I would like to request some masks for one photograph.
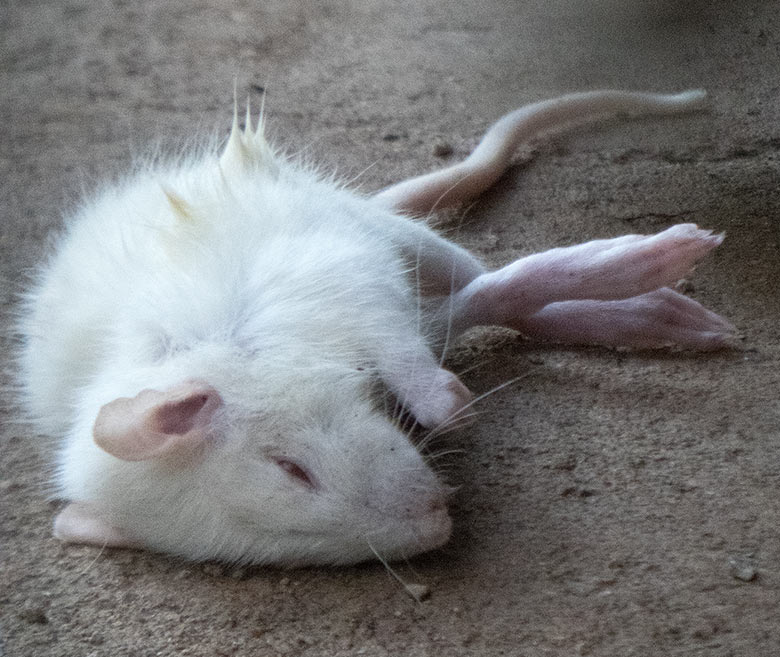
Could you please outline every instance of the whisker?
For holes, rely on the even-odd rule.
[[[89,571],[97,562],[103,554],[107,546],[107,543],[103,543],[98,552],[87,564],[80,572],[76,573],[70,583],[74,583]]]
[[[403,587],[405,591],[419,603],[421,602],[420,598],[413,591],[407,582],[404,581],[400,576],[379,553],[374,547],[368,538],[366,538],[366,542],[371,550],[390,575]]]
[[[482,400],[508,386],[513,384],[522,379],[527,377],[529,375],[526,373],[498,385],[473,399],[447,418],[431,431],[431,434],[436,434],[440,427],[449,425],[453,420],[463,416],[462,412]]]
[[[460,378],[482,367],[489,362],[489,359],[485,358],[473,363],[467,367],[466,367],[455,374]]]
[[[456,265],[453,260],[451,271],[450,280],[450,293],[447,298],[447,318],[446,329],[443,343],[441,349],[441,353],[439,361],[439,366],[442,367],[448,351],[452,337],[453,307],[454,307],[454,286]]]
[[[371,169],[378,164],[379,160],[377,159],[368,165],[363,169],[353,176],[352,178],[345,181],[344,184],[347,187],[353,187],[358,179]]]
[[[437,208],[443,200],[451,191],[462,183],[475,173],[473,172],[466,172],[461,178],[457,180],[449,187],[444,190],[432,205],[430,209],[427,213],[429,217],[433,216],[437,210]]]
[[[436,439],[460,429],[470,423],[464,421],[475,418],[483,414],[479,411],[475,411],[466,415],[456,414],[451,418],[443,422],[428,433],[418,447],[421,450],[427,448],[430,443]]]
[[[417,429],[421,426],[416,418],[416,417],[410,415],[409,417],[412,421],[410,426],[404,428],[405,433],[407,438],[411,441],[412,435]]]
[[[446,450],[433,454],[429,454],[425,457],[427,461],[434,461],[441,458],[445,456],[457,454],[460,455],[467,453],[465,449],[449,449],[451,450]]]

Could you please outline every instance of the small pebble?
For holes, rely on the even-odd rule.
[[[445,157],[450,156],[453,152],[453,148],[451,144],[442,141],[435,144],[433,148],[433,155],[436,157]]]
[[[675,289],[680,292],[686,294],[691,294],[696,291],[695,286],[690,280],[686,279],[682,279],[675,284]]]
[[[42,607],[36,606],[33,606],[25,608],[19,612],[19,616],[28,623],[37,624],[48,624],[48,619],[45,611]]]
[[[730,571],[733,577],[741,581],[748,582],[755,580],[758,574],[757,569],[749,559],[743,558],[733,557],[729,559],[729,565]]]
[[[409,584],[405,584],[406,591],[418,602],[422,602],[430,597],[430,587],[426,585],[422,584],[416,584],[413,583]]]
[[[483,238],[484,248],[491,250],[495,250],[499,245],[499,236],[492,232],[488,232]]]

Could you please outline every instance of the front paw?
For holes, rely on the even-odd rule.
[[[435,428],[444,425],[460,424],[464,419],[464,412],[472,403],[473,395],[455,374],[444,369],[440,368],[431,372],[430,377],[422,377],[414,387],[415,391],[414,397],[408,399],[405,405],[415,418],[419,424],[427,428]]]

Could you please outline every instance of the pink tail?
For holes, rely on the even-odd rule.
[[[474,151],[466,160],[445,169],[400,182],[378,193],[377,197],[394,210],[414,215],[425,215],[436,209],[454,205],[475,197],[494,184],[510,164],[513,155],[519,145],[540,134],[567,126],[572,123],[618,113],[653,114],[673,114],[701,108],[707,93],[702,90],[693,90],[671,95],[608,90],[572,94],[528,105],[506,115],[490,128]]]

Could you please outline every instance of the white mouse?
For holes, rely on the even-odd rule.
[[[234,125],[221,155],[210,150],[166,164],[154,163],[82,202],[28,296],[20,329],[24,342],[20,365],[27,406],[42,432],[62,437],[55,483],[68,504],[55,520],[54,534],[62,540],[100,545],[142,547],[191,559],[288,565],[352,563],[371,558],[399,559],[443,545],[451,534],[447,489],[413,445],[398,416],[401,408],[425,428],[453,423],[470,404],[471,394],[455,375],[441,367],[439,352],[447,342],[475,324],[503,325],[546,340],[646,348],[674,345],[698,350],[724,347],[732,330],[728,322],[669,288],[723,238],[690,225],[678,225],[652,236],[634,235],[549,250],[488,273],[476,258],[414,218],[473,197],[497,181],[520,142],[570,122],[618,112],[673,113],[700,106],[704,92],[664,95],[598,90],[570,95],[518,109],[495,124],[466,161],[364,197],[276,155],[265,140],[261,124]]]

